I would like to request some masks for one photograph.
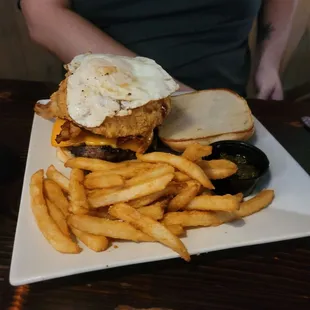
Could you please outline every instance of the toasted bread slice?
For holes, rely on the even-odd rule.
[[[254,120],[250,109],[245,99],[234,93],[228,90],[222,89],[212,89],[185,94],[172,97],[172,109],[170,114],[159,129],[159,137],[163,142],[176,151],[183,151],[191,142],[198,142],[205,145],[222,140],[247,140],[254,134]]]

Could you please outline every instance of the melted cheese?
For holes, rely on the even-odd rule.
[[[65,120],[57,119],[54,124],[51,137],[51,145],[55,147],[65,147],[76,146],[84,144],[90,146],[110,146],[114,148],[119,148],[129,150],[136,152],[141,148],[142,142],[138,140],[133,139],[121,144],[117,144],[117,139],[108,138],[98,135],[93,134],[90,132],[83,131],[78,137],[65,141],[58,143],[56,141],[56,137],[61,131],[61,126],[64,124]]]
[[[136,152],[138,152],[140,149],[142,145],[141,146],[141,141],[139,144],[139,141],[135,140],[130,140],[126,142],[121,144],[118,144],[117,147],[125,150],[130,150]]]
[[[140,143],[136,140],[133,140],[129,141],[123,144],[117,145],[117,147],[125,150],[130,150],[134,152],[138,152],[139,151],[141,147],[141,143]]]
[[[64,123],[65,121],[61,119],[57,119],[54,124],[52,132],[51,141],[52,146],[57,147],[62,147],[77,146],[83,144],[85,144],[89,146],[104,146],[108,145],[113,147],[117,147],[117,139],[109,139],[102,136],[96,135],[89,132],[83,131],[78,137],[65,141],[63,141],[59,143],[56,142],[56,138],[57,136],[61,131],[61,127]]]

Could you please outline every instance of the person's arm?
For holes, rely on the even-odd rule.
[[[272,99],[279,100],[283,99],[283,94],[282,87],[279,75],[280,64],[284,53],[291,29],[292,21],[298,0],[264,0],[262,8],[258,18],[257,55],[258,59],[256,64],[255,79],[257,90],[257,97],[261,99]]]
[[[25,17],[31,39],[49,50],[61,59],[65,63],[70,62],[74,56],[84,53],[89,52],[97,53],[98,52],[123,55],[124,56],[135,56],[135,54],[114,40],[89,22],[70,10],[69,4],[70,0],[21,0],[22,11]]]
[[[70,10],[70,0],[21,0],[21,6],[31,39],[49,50],[65,63],[70,62],[76,55],[88,52],[113,54],[125,56],[135,56],[137,55],[106,34],[89,22],[77,14]],[[180,90],[192,90],[180,82]]]

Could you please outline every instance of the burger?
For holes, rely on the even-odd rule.
[[[58,90],[52,94],[48,103],[43,105],[40,101],[35,104],[35,113],[46,119],[53,119],[54,123],[51,138],[51,145],[57,148],[57,155],[60,160],[64,161],[73,156],[103,159],[112,162],[118,162],[135,158],[135,153],[144,153],[149,147],[152,142],[154,129],[163,123],[171,109],[170,95],[178,89],[178,85],[166,71],[153,60],[143,57],[130,57],[102,54],[84,54],[76,56],[66,67],[67,72],[65,78],[60,84]]]

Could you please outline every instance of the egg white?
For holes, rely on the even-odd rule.
[[[158,100],[168,97],[180,87],[174,80],[164,69],[153,60],[142,57],[134,57],[136,58],[104,54],[84,54],[75,57],[68,66],[70,74],[67,85],[67,104],[69,114],[74,121],[83,126],[88,127],[96,127],[101,125],[107,116],[122,116],[129,115],[132,109],[142,106],[153,100]]]

